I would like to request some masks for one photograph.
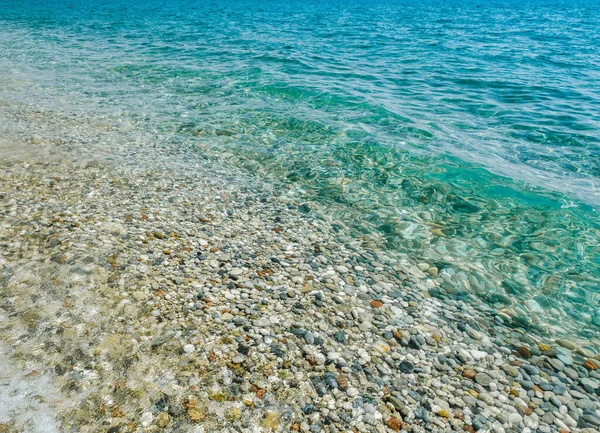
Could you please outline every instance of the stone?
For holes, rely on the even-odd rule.
[[[547,412],[541,417],[541,421],[545,422],[545,423],[550,425],[553,424],[555,416],[554,416],[552,412]]]
[[[519,375],[519,370],[516,366],[508,365],[510,364],[506,364],[502,366],[503,369],[509,376],[516,377]]]
[[[532,357],[530,349],[524,346],[518,346],[516,349],[520,356],[526,359],[528,359]]]
[[[478,396],[479,400],[483,401],[485,403],[489,406],[493,406],[494,404],[494,399],[490,394],[481,392]]]
[[[558,384],[552,388],[552,391],[557,395],[563,395],[566,391],[566,387],[562,384]]]
[[[392,404],[393,407],[399,412],[400,412],[404,411],[405,407],[405,405],[397,398],[393,396],[390,395],[386,397],[387,401]]]
[[[585,399],[580,399],[575,401],[575,404],[578,408],[590,410],[595,410],[597,406],[597,404],[591,400],[587,398],[583,398]]]
[[[154,419],[152,412],[144,412],[141,417],[140,420],[140,424],[145,427],[149,427]]]
[[[548,362],[549,362],[553,369],[557,371],[561,371],[563,370],[565,366],[563,362],[560,360],[556,358],[549,358]]]
[[[492,380],[488,374],[484,373],[477,373],[474,378],[475,382],[485,387],[489,386]]]
[[[464,377],[473,380],[475,377],[477,373],[475,371],[467,369],[465,369],[464,371],[463,369],[462,376]]]
[[[398,418],[394,417],[390,417],[392,418],[389,418],[386,424],[392,430],[398,432],[401,430],[402,426],[401,422]]]
[[[516,426],[520,425],[523,421],[523,417],[518,413],[517,412],[513,412],[508,415],[508,421],[511,425]]]
[[[140,301],[144,300],[147,296],[143,291],[136,291],[132,293],[132,297],[137,301]]]
[[[525,364],[520,367],[525,371],[525,372],[531,376],[536,375],[540,374],[538,373],[540,372],[538,368],[532,365]]]
[[[383,303],[381,301],[377,300],[372,300],[370,304],[372,308],[378,309],[378,308],[382,307]]]
[[[410,363],[412,362],[405,360],[399,364],[399,370],[404,373],[409,374],[413,372],[415,368],[414,364]]]
[[[161,412],[159,413],[158,413],[155,419],[155,423],[158,427],[163,428],[164,428],[170,423],[171,419],[171,418],[167,412]]]
[[[563,339],[556,339],[555,342],[560,346],[572,351],[573,350],[577,349],[577,348],[576,344],[575,344],[569,340]]]
[[[414,415],[416,419],[425,420],[427,419],[427,412],[423,407],[419,406],[414,411]]]
[[[339,273],[344,274],[346,274],[350,271],[349,270],[346,266],[337,266],[336,269]]]
[[[472,350],[469,352],[475,361],[480,361],[482,360],[488,355],[487,352],[476,350]]]
[[[532,390],[534,387],[534,383],[531,381],[523,380],[525,381],[521,381],[521,386],[526,390]]]
[[[237,277],[243,274],[244,273],[243,269],[239,268],[233,268],[229,271],[229,275],[233,277]]]

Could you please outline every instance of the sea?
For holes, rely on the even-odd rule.
[[[174,170],[186,170],[186,164],[217,164],[267,183],[329,219],[340,236],[350,236],[407,258],[440,280],[446,296],[483,303],[518,318],[524,329],[591,340],[600,330],[600,22],[600,2],[592,0],[126,0],[0,0],[0,139],[72,149],[96,149],[118,162],[119,158],[150,166],[155,158],[172,159]]]

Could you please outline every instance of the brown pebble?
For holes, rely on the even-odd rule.
[[[401,421],[394,417],[391,417],[387,422],[387,426],[394,431],[400,431],[401,427]]]
[[[472,370],[463,370],[462,375],[464,377],[472,380],[476,376],[476,372]]]
[[[192,396],[193,397],[187,397],[183,399],[182,405],[185,409],[196,408],[198,404],[199,403],[197,398]]]
[[[527,347],[523,346],[518,346],[516,349],[519,354],[524,358],[527,359],[531,358],[532,355],[530,350]]]
[[[372,300],[370,304],[372,308],[379,308],[384,304],[381,301],[377,300]]]
[[[206,417],[206,413],[195,408],[191,408],[187,410],[187,413],[192,422],[198,422],[203,421]]]
[[[589,370],[597,370],[598,367],[596,365],[593,361],[588,359],[583,364],[584,367]]]
[[[348,382],[344,375],[339,374],[336,379],[339,389],[344,390],[344,391],[348,389]]]

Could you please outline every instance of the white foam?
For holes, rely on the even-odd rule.
[[[10,349],[0,345],[0,422],[12,425],[20,431],[35,433],[58,433],[55,413],[59,397],[53,387],[50,376],[43,374],[30,374],[32,371],[23,371],[17,367],[8,355]]]

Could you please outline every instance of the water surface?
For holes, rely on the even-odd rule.
[[[113,149],[115,156],[130,154],[158,155],[197,162],[199,157],[213,158],[269,181],[337,220],[340,232],[360,237],[435,267],[448,295],[466,298],[469,292],[542,332],[564,332],[590,338],[599,330],[598,299],[600,271],[600,4],[592,1],[392,1],[253,1],[212,2],[194,1],[38,1],[4,0],[0,8],[0,134],[60,145],[81,143]],[[100,140],[99,130],[118,132]]]

